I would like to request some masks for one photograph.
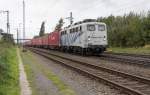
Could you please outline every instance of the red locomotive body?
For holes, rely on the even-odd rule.
[[[60,40],[60,32],[59,31],[55,31],[53,32],[48,35],[48,45],[49,45],[51,49],[58,49],[59,48]]]

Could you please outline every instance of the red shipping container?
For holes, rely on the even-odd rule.
[[[26,42],[25,43],[26,47],[27,46],[31,45],[31,40]]]
[[[47,46],[48,46],[48,35],[44,36],[43,36],[41,40],[42,40],[42,45]]]
[[[36,47],[37,43],[37,41],[36,37],[33,41],[33,42]]]
[[[32,46],[35,45],[35,41],[34,40],[36,39],[32,39],[31,42]]]
[[[39,44],[38,39],[39,38],[36,38],[32,39],[32,45],[34,45],[34,46]]]
[[[42,44],[42,38],[40,37],[38,38],[37,39],[37,45],[41,46]]]

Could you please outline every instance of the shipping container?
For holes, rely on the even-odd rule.
[[[42,47],[47,48],[48,48],[48,35],[46,35],[41,38],[42,42]]]

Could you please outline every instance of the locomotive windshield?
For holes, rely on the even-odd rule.
[[[104,31],[105,29],[105,25],[98,25],[98,30],[100,31]]]
[[[95,25],[91,24],[90,24],[88,25],[87,26],[87,30],[90,31],[95,31],[96,27],[95,29]]]

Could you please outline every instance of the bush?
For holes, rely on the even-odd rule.
[[[137,14],[133,12],[128,13],[130,14],[126,14],[123,16],[116,16],[116,17],[112,15],[108,17],[102,18],[103,17],[96,19],[101,22],[105,22],[107,24],[108,30],[108,38],[109,46],[114,47],[141,47],[147,45],[145,44],[150,44],[150,10],[147,15],[143,14],[145,13]]]
[[[0,54],[0,95],[19,95],[19,75],[18,64],[16,52],[16,48],[14,46],[10,45],[9,45],[6,43],[0,43],[0,51],[1,49]]]

